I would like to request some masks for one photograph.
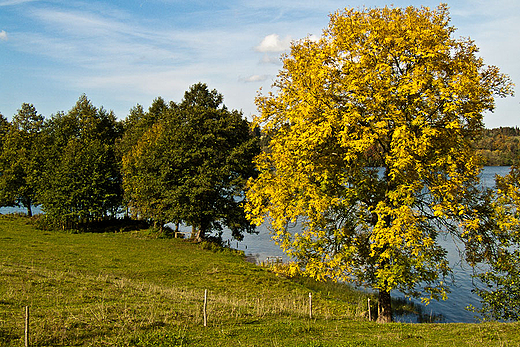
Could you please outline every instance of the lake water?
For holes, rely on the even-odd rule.
[[[453,274],[454,284],[450,287],[451,291],[446,301],[438,301],[432,300],[430,304],[426,306],[420,303],[420,300],[411,299],[413,303],[422,308],[422,312],[427,316],[435,317],[435,321],[446,322],[464,322],[466,323],[479,321],[475,318],[475,313],[469,311],[465,309],[469,304],[480,309],[479,297],[471,292],[473,288],[472,277],[471,278],[472,271],[470,267],[461,262],[457,246],[450,237],[438,241],[448,252],[448,259],[453,269]],[[268,257],[279,256],[288,261],[288,259],[278,246],[272,241],[266,226],[262,226],[257,229],[258,234],[251,235],[247,234],[242,242],[231,241],[229,234],[224,234],[224,239],[229,241],[230,245],[234,248],[245,251],[246,254],[255,256],[258,261],[263,261]],[[485,167],[481,176],[482,184],[488,187],[493,187],[495,175],[506,175],[509,171],[511,167]],[[397,321],[408,322],[416,322],[420,320],[417,315],[403,315],[394,317]],[[392,296],[396,298],[404,298],[404,295],[397,292],[392,292]]]
[[[453,268],[454,283],[451,287],[451,291],[446,301],[433,301],[427,306],[422,305],[418,300],[411,300],[421,308],[424,314],[436,317],[437,321],[446,322],[476,322],[475,314],[465,309],[469,304],[480,308],[479,297],[471,292],[473,287],[471,275],[471,268],[461,263],[456,244],[450,239],[442,239],[438,241],[448,250],[448,258]],[[272,241],[266,226],[257,227],[258,234],[246,234],[243,241],[239,242],[231,240],[230,233],[223,233],[224,240],[229,242],[230,246],[238,250],[242,250],[248,255],[254,256],[258,261],[262,261],[269,257],[278,256],[287,261],[288,259],[278,246]],[[509,172],[510,167],[485,167],[481,176],[483,185],[490,187],[494,186],[494,178],[497,174],[503,176]],[[397,321],[408,322],[417,322],[419,318],[415,315],[403,315],[394,317]],[[0,214],[5,213],[25,212],[25,209],[15,208],[0,208]],[[397,292],[392,292],[393,297],[405,297]],[[40,210],[36,208],[32,211],[37,214]]]

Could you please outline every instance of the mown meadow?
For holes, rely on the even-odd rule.
[[[515,323],[449,324],[405,324],[401,323],[379,324],[368,320],[367,307],[368,294],[355,291],[344,285],[315,283],[307,280],[288,279],[247,261],[242,253],[207,243],[194,243],[180,239],[162,238],[148,230],[102,233],[75,233],[39,230],[26,218],[14,216],[0,216],[0,346],[24,346],[25,306],[30,308],[29,342],[31,346],[477,346],[520,346],[520,325]],[[205,289],[208,289],[207,326],[203,327],[203,302]],[[309,319],[309,292],[313,299],[313,317]]]

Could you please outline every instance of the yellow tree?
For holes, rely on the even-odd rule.
[[[315,278],[348,281],[373,288],[379,292],[380,322],[392,321],[390,291],[395,289],[424,300],[445,298],[448,291],[444,278],[450,271],[445,250],[436,242],[439,233],[452,233],[464,241],[476,240],[484,222],[479,213],[476,191],[481,165],[473,146],[476,137],[483,128],[482,112],[494,109],[494,97],[512,95],[512,82],[494,66],[486,66],[477,55],[478,49],[470,39],[453,39],[455,30],[449,23],[448,7],[441,5],[436,9],[418,8],[347,9],[331,14],[329,26],[318,41],[309,38],[294,42],[274,85],[278,92],[258,96],[256,101],[260,114],[255,120],[262,128],[268,143],[256,160],[259,176],[249,182],[247,211],[249,218],[257,224],[269,221],[274,238],[294,261],[293,268]],[[287,226],[299,219],[302,229],[291,233]]]
[[[520,266],[519,261],[520,254],[520,165],[514,164],[507,175],[495,177],[495,189],[490,192],[488,199],[493,211],[492,220],[486,224],[485,231],[478,236],[484,236],[487,244],[492,244],[493,250],[478,247],[472,247],[477,255],[487,253],[491,255],[486,268],[474,274],[479,280],[474,292],[481,297],[482,306],[478,311],[482,314],[484,319],[518,321],[520,320]]]

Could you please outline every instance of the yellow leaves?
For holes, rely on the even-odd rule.
[[[432,285],[427,288],[433,296],[445,296],[445,286],[436,280],[450,271],[441,248],[436,246],[435,237],[438,231],[432,219],[442,222],[466,220],[462,226],[469,230],[477,230],[483,222],[465,202],[477,182],[480,164],[473,150],[471,137],[482,127],[482,112],[493,105],[492,94],[507,94],[511,88],[506,78],[493,69],[485,70],[472,42],[450,38],[455,29],[449,26],[448,8],[442,5],[436,10],[410,7],[338,11],[331,16],[330,24],[319,41],[301,40],[293,45],[275,84],[279,92],[256,98],[260,116],[255,119],[263,128],[267,145],[264,153],[256,159],[259,176],[248,183],[247,217],[258,224],[267,220],[273,230],[273,236],[286,252],[297,259],[304,272],[316,278],[355,279],[377,288],[409,290],[422,281]],[[302,230],[295,234],[286,229],[289,222],[303,219]],[[383,172],[373,175],[367,167],[381,165]],[[519,221],[504,220],[501,225],[510,226]]]
[[[508,174],[503,177],[497,176],[496,179],[497,190],[495,192],[494,198],[492,202],[492,207],[495,214],[495,219],[500,232],[503,236],[507,236],[513,240],[520,241],[520,172],[518,166],[514,165]]]
[[[422,229],[419,226],[424,218],[418,211],[407,205],[402,205],[394,207],[381,201],[374,212],[378,215],[378,221],[373,229],[372,246],[371,244],[373,255],[380,249],[386,249],[388,250],[403,247],[408,247],[413,248],[421,244],[425,240]],[[388,221],[392,221],[390,225]]]

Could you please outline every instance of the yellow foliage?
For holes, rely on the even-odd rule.
[[[467,201],[478,181],[481,164],[474,150],[473,140],[483,128],[482,113],[493,109],[495,96],[512,94],[512,83],[494,67],[487,67],[477,55],[478,49],[470,39],[453,39],[455,29],[449,25],[448,8],[442,4],[435,10],[416,8],[345,9],[331,15],[329,24],[318,41],[307,38],[293,43],[290,54],[283,56],[284,65],[275,84],[279,92],[258,96],[256,101],[260,115],[254,121],[261,127],[269,144],[256,160],[259,176],[248,183],[246,211],[250,220],[257,224],[267,222],[272,229],[273,237],[288,254],[298,260],[301,271],[315,278],[351,281],[385,291],[398,289],[410,295],[417,295],[416,286],[424,283],[431,298],[445,297],[447,288],[441,278],[450,271],[444,250],[436,244],[437,235],[447,231],[438,226],[445,225],[476,229],[480,222],[468,208]],[[302,229],[296,235],[286,227],[298,220]]]

